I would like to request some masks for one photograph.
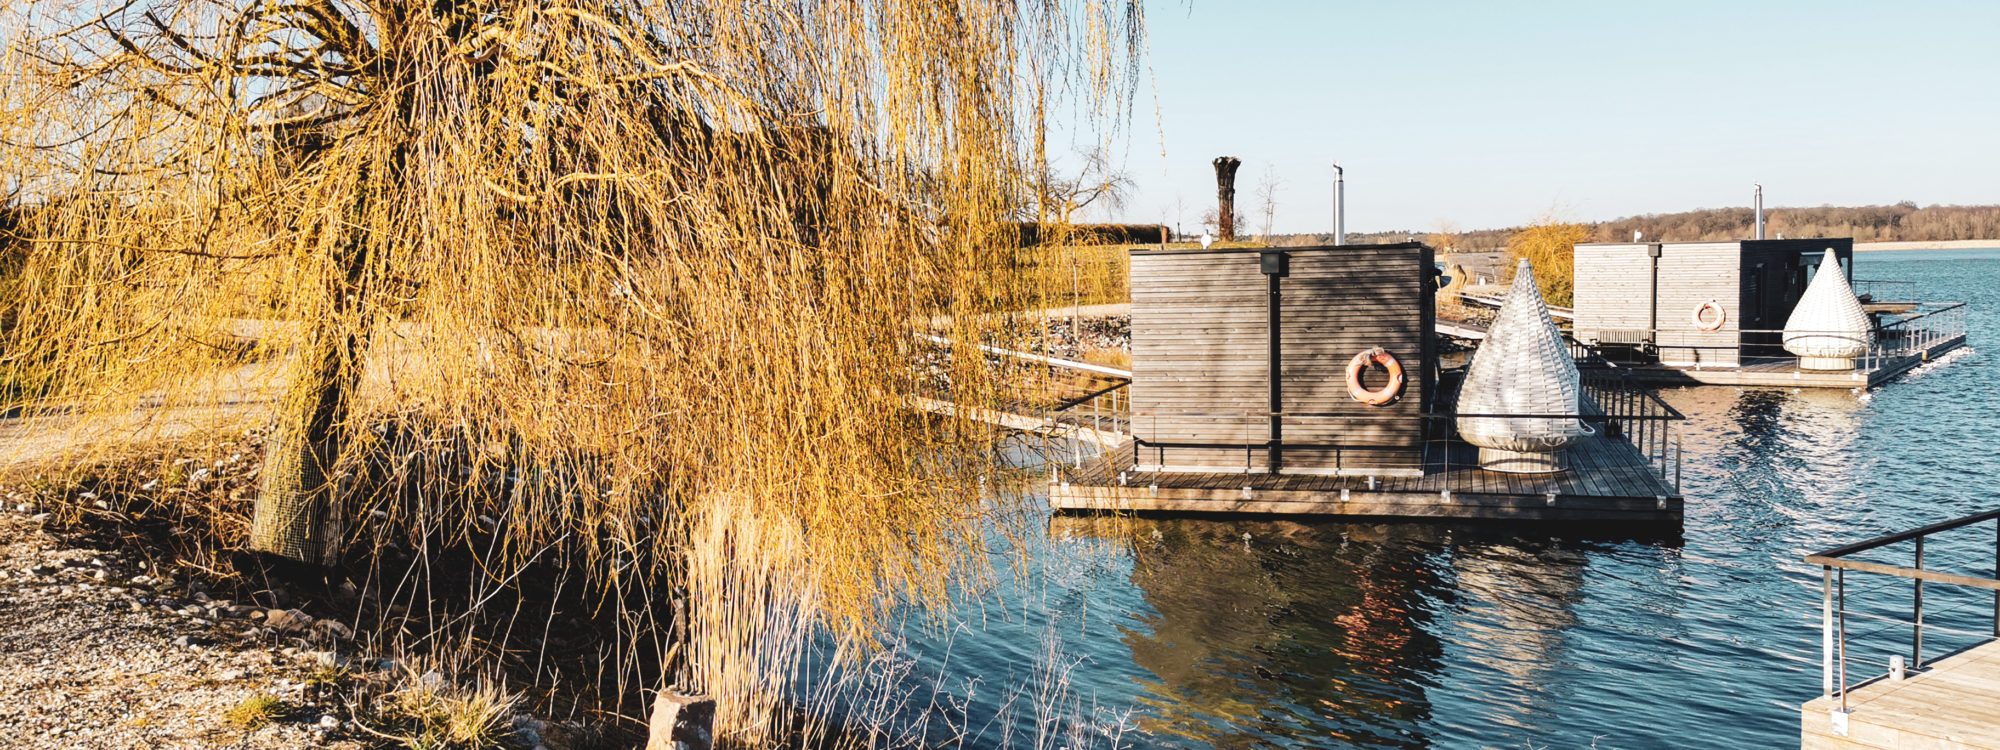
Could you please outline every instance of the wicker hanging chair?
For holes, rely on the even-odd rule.
[[[1784,349],[1799,357],[1799,368],[1806,370],[1850,370],[1854,368],[1854,359],[1865,355],[1875,341],[1872,322],[1849,285],[1838,259],[1830,252],[1787,320],[1782,337]]]
[[[1476,352],[1458,394],[1457,414],[1509,416],[1460,416],[1454,421],[1463,440],[1480,448],[1480,464],[1490,470],[1520,473],[1543,473],[1561,470],[1560,451],[1593,433],[1592,429],[1573,418],[1554,418],[1579,414],[1580,387],[1578,370],[1536,286],[1530,262],[1521,259],[1506,301]]]

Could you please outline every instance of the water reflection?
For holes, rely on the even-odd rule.
[[[1480,681],[1504,686],[1486,719],[1521,727],[1554,710],[1543,688],[1555,668],[1582,584],[1586,557],[1570,545],[1430,524],[1368,524],[1220,521],[1192,519],[1057,519],[1052,522],[1059,536],[1087,535],[1128,540],[1132,564],[1130,579],[1150,610],[1136,615],[1120,631],[1133,661],[1151,675],[1141,684],[1142,728],[1161,740],[1192,746],[1235,747],[1326,743],[1385,748],[1431,747],[1432,690],[1445,673],[1447,657],[1458,670],[1484,673]],[[1454,643],[1440,641],[1440,632],[1454,632]]]
[[[1524,728],[1534,727],[1533,716],[1553,713],[1553,699],[1547,687],[1560,682],[1549,679],[1564,651],[1565,631],[1577,621],[1573,609],[1582,588],[1585,559],[1579,551],[1558,546],[1517,543],[1476,543],[1457,548],[1451,558],[1459,596],[1458,638],[1466,668],[1487,671],[1508,698],[1493,701],[1487,718],[1502,725]]]
[[[1745,389],[1705,387],[1669,390],[1660,395],[1688,417],[1679,430],[1684,444],[1684,487],[1696,488],[1689,495],[1689,515],[1714,515],[1727,522],[1721,526],[1700,520],[1686,524],[1692,533],[1713,530],[1787,526],[1801,523],[1833,533],[1836,527],[1857,519],[1865,510],[1856,490],[1877,467],[1880,456],[1861,447],[1870,404],[1857,393],[1842,389]],[[1721,483],[1728,492],[1702,491]]]

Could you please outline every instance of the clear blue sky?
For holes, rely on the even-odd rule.
[[[1136,186],[1120,219],[1176,223],[1194,232],[1215,194],[1210,159],[1224,153],[1242,158],[1238,208],[1260,227],[1258,188],[1269,174],[1279,179],[1276,232],[1328,231],[1331,161],[1347,166],[1349,231],[1428,230],[1448,221],[1463,229],[1520,224],[1550,212],[1580,220],[1748,203],[1752,182],[1763,182],[1770,205],[2000,202],[2000,0],[1945,2],[1430,2],[1263,0],[1157,0],[1148,4],[1150,82],[1142,85],[1121,157]]]

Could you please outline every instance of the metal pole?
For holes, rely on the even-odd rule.
[[[1267,274],[1268,292],[1268,316],[1269,408],[1270,412],[1269,421],[1267,470],[1271,475],[1279,473],[1281,465],[1283,395],[1281,289],[1280,274]]]
[[[1659,266],[1663,251],[1663,243],[1653,243],[1648,246],[1648,253],[1651,266],[1649,280],[1649,311],[1647,341],[1657,355],[1659,344],[1659,321],[1658,314],[1659,292]]]
[[[1333,167],[1335,174],[1333,189],[1333,245],[1345,245],[1344,214],[1344,170],[1340,164],[1334,162]]]
[[[1914,593],[1913,637],[1911,667],[1912,671],[1922,667],[1923,606],[1924,581],[1916,578]],[[1915,568],[1921,570],[1923,566],[1924,537],[1920,536],[1915,539]]]
[[[1848,710],[1847,699],[1847,684],[1845,672],[1845,609],[1844,568],[1837,573],[1837,580],[1836,584],[1838,605],[1837,633],[1838,669],[1838,682],[1841,701],[1841,710],[1844,714]]]
[[[1267,472],[1274,475],[1279,473],[1282,465],[1283,417],[1282,298],[1282,279],[1289,274],[1289,254],[1282,250],[1264,250],[1259,256],[1260,270],[1267,278],[1267,319],[1269,419]]]
[[[1830,698],[1833,694],[1834,670],[1833,664],[1834,654],[1834,615],[1832,593],[1832,566],[1823,566],[1822,581],[1822,648],[1823,694]]]
[[[1754,203],[1754,210],[1755,240],[1762,240],[1766,239],[1764,211],[1763,192],[1761,184],[1755,184]]]

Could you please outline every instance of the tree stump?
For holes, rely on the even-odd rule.
[[[644,750],[713,750],[713,722],[716,709],[715,700],[705,696],[683,694],[671,687],[658,693],[649,721],[649,738]]]
[[[1236,157],[1222,156],[1213,160],[1218,186],[1218,205],[1217,232],[1223,242],[1236,240],[1235,228],[1235,177],[1241,162]]]

